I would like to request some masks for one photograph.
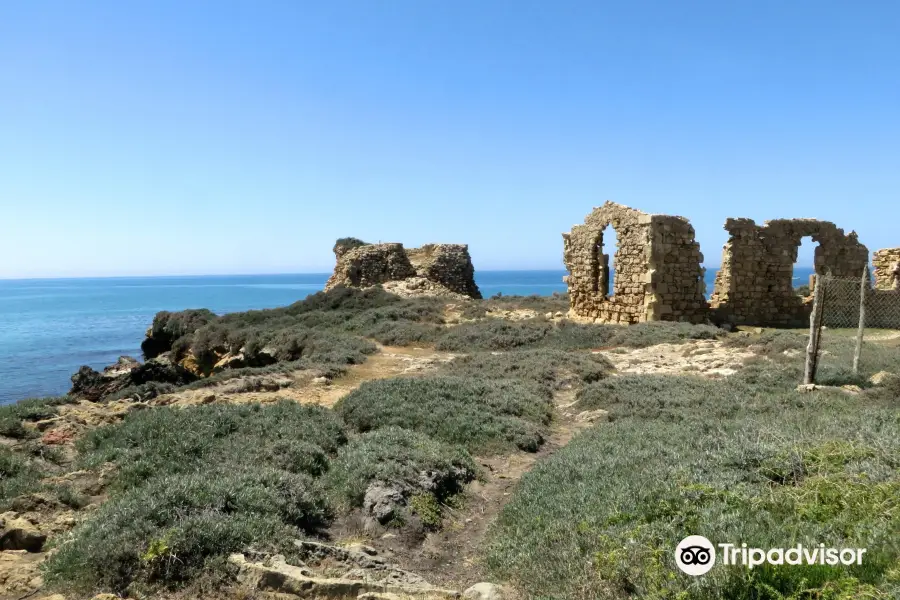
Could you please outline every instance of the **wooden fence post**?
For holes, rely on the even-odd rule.
[[[819,346],[819,342],[823,311],[825,280],[822,276],[817,276],[816,278],[812,310],[810,317],[810,328],[803,384],[814,384],[817,366]]]
[[[863,341],[866,315],[865,308],[866,295],[869,279],[869,268],[867,264],[864,268],[861,281],[859,315],[859,319],[853,363],[853,371],[854,375],[858,375],[859,371],[859,365]]]

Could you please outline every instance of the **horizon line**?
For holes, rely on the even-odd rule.
[[[89,275],[42,277],[0,277],[0,282],[43,281],[103,280],[124,279],[151,279],[174,278],[200,278],[223,277],[261,277],[307,275],[313,275],[330,276],[333,272],[319,271],[309,272],[282,272],[260,273],[217,273],[179,274],[131,275]],[[569,272],[565,268],[555,269],[525,269],[519,268],[517,269],[483,269],[475,271],[475,278],[480,273],[515,272]],[[719,269],[722,265],[700,265],[705,269]],[[794,265],[800,268],[813,268],[815,265]]]

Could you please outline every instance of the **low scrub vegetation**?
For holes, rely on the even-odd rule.
[[[337,505],[346,509],[362,506],[364,496],[369,484],[376,481],[397,484],[412,496],[431,495],[439,505],[462,491],[463,485],[476,477],[477,466],[467,451],[461,447],[440,442],[420,433],[395,427],[388,427],[359,435],[340,450],[325,479],[328,488]]]
[[[128,489],[140,485],[146,480],[154,477],[208,470],[214,466],[271,465],[288,472],[317,475],[324,471],[327,456],[334,453],[346,440],[342,425],[332,411],[321,407],[300,405],[287,400],[269,405],[212,405],[183,409],[155,409],[140,411],[116,426],[95,429],[78,442],[82,466],[90,468],[110,462],[116,465],[116,474],[112,484],[115,489]]]
[[[444,369],[447,374],[466,378],[491,380],[516,379],[534,382],[551,391],[579,386],[604,379],[613,368],[612,364],[601,355],[582,352],[568,352],[550,349],[529,349],[503,352],[478,352],[459,357],[450,362]]]
[[[9,508],[9,502],[20,495],[34,491],[39,488],[42,470],[38,468],[36,461],[27,456],[4,447],[0,446],[0,512]]]
[[[36,398],[24,399],[12,404],[0,406],[0,436],[18,439],[23,439],[33,434],[33,430],[26,428],[25,423],[38,421],[51,418],[57,414],[59,405],[75,402],[70,396],[58,396],[60,397]]]
[[[205,406],[183,409],[161,408],[136,412],[119,424],[95,430],[79,441],[81,467],[96,468],[108,462],[116,466],[110,485],[112,496],[89,520],[77,527],[47,564],[47,580],[62,589],[85,593],[96,591],[134,592],[136,586],[171,585],[190,579],[228,554],[252,544],[265,548],[282,550],[300,532],[314,532],[328,521],[332,511],[317,477],[327,470],[329,460],[346,441],[343,426],[330,410],[285,401],[270,405]]]
[[[361,433],[393,426],[424,433],[437,440],[463,446],[474,452],[504,451],[514,447],[533,452],[543,443],[543,433],[551,418],[550,394],[540,387],[523,381],[474,379],[446,376],[399,378],[367,382],[338,402],[335,408],[349,426]]]
[[[275,391],[298,380],[297,371],[332,378],[365,359],[377,346],[423,344],[461,355],[425,374],[366,381],[330,409],[282,401],[266,404],[147,408],[129,413],[123,421],[88,432],[77,443],[78,456],[72,468],[104,473],[106,500],[62,538],[45,564],[45,579],[52,588],[82,596],[104,591],[140,598],[221,572],[228,553],[250,550],[291,554],[293,538],[319,535],[340,514],[360,510],[371,484],[402,491],[402,516],[414,513],[427,528],[438,527],[466,484],[480,475],[473,456],[539,450],[552,422],[554,393],[575,390],[575,411],[606,410],[610,421],[583,433],[527,474],[490,532],[483,559],[496,579],[511,582],[532,598],[640,598],[794,600],[895,597],[900,593],[900,383],[875,386],[866,379],[877,370],[900,370],[895,343],[866,345],[863,375],[849,373],[852,339],[827,334],[818,378],[824,383],[860,385],[857,396],[835,389],[798,394],[806,336],[789,330],[729,335],[714,326],[650,322],[627,327],[535,318],[515,322],[485,315],[492,311],[528,309],[542,314],[567,309],[566,298],[497,298],[458,305],[464,317],[480,319],[451,327],[444,323],[445,304],[437,299],[404,299],[381,291],[337,288],[284,308],[219,316],[204,310],[157,314],[145,352],[193,358],[210,376],[184,385],[144,380],[111,396],[142,401],[166,393],[229,383],[229,391]],[[751,572],[719,566],[700,580],[681,575],[674,566],[673,547],[687,534],[703,534],[715,542],[746,542],[759,547],[817,543],[868,548],[863,567],[762,567]],[[59,472],[52,456],[32,453],[34,422],[55,416],[65,398],[27,401],[0,409],[0,435],[16,439],[16,451],[0,446],[0,511],[19,495],[46,490],[68,506],[81,507],[90,499],[48,477]],[[726,379],[653,375],[612,376],[612,364],[591,350],[722,339],[727,347],[748,347],[760,356]],[[225,354],[244,356],[224,371],[210,369]]]
[[[587,431],[527,474],[494,527],[487,548],[487,561],[496,576],[511,579],[534,598],[756,598],[760,599],[853,598],[894,598],[900,591],[900,493],[900,437],[899,398],[874,389],[858,396],[831,390],[799,395],[794,389],[800,376],[801,360],[781,357],[776,361],[757,361],[728,379],[714,380],[682,376],[625,376],[593,382],[579,394],[580,408],[609,410],[612,422]],[[764,549],[805,544],[869,549],[862,566],[767,566],[754,569],[718,566],[700,579],[680,574],[674,563],[674,547],[687,534],[703,535],[716,543],[743,543]],[[786,338],[776,334],[769,343],[779,343]]]
[[[156,407],[133,413],[120,423],[92,431],[77,443],[80,454],[77,467],[96,470],[111,464],[107,501],[57,544],[59,548],[45,564],[45,579],[54,588],[83,595],[99,592],[139,595],[161,588],[177,587],[205,573],[221,573],[227,554],[248,549],[291,553],[291,541],[303,535],[318,535],[336,513],[360,508],[367,486],[375,481],[403,489],[413,513],[421,511],[423,522],[440,516],[442,506],[476,476],[477,467],[466,449],[411,431],[390,427],[349,438],[338,415],[329,409],[283,401],[265,405],[210,405],[185,408]],[[0,453],[0,499],[39,485],[40,475],[16,455]],[[69,502],[82,501],[69,493]]]
[[[45,580],[58,588],[84,594],[101,590],[124,594],[137,594],[156,585],[171,585],[186,581],[211,568],[218,568],[228,553],[242,550],[251,544],[262,550],[285,551],[299,532],[314,532],[328,521],[329,511],[323,492],[312,477],[259,464],[236,467],[210,464],[203,469],[154,477],[104,503],[92,517],[77,528],[46,564]]]
[[[519,348],[545,348],[568,350],[615,347],[620,346],[638,348],[664,343],[682,343],[689,340],[704,339],[716,339],[725,335],[724,330],[708,325],[694,325],[685,323],[651,322],[629,326],[580,324],[565,320],[555,324],[541,317],[528,320],[514,321],[494,319],[464,323],[449,329],[438,340],[436,347],[441,350],[454,351],[495,350],[507,350]]]

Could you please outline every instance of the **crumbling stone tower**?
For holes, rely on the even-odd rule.
[[[370,244],[354,238],[342,238],[336,242],[333,250],[336,257],[336,265],[333,273],[326,283],[325,290],[329,290],[339,285],[363,288],[386,283],[419,279],[429,283],[430,287],[438,290],[462,295],[477,299],[482,297],[474,278],[474,267],[466,244],[427,244],[419,248],[405,249],[401,243],[388,243]]]
[[[859,279],[868,260],[868,249],[858,241],[856,233],[852,231],[848,234],[831,222],[808,219],[782,219],[767,221],[760,227],[751,219],[735,219],[729,218],[724,225],[730,236],[723,249],[721,269],[717,272],[714,291],[710,299],[714,320],[737,324],[798,326],[808,323],[809,306],[794,290],[792,275],[802,238],[808,236],[819,244],[815,251],[815,271],[817,275],[831,274],[837,278]]]
[[[676,216],[653,215],[607,201],[603,206],[596,208],[586,217],[583,225],[575,225],[569,233],[564,233],[564,261],[569,273],[564,279],[568,286],[571,310],[574,314],[601,322],[626,324],[657,320],[699,322],[706,321],[708,308],[704,297],[702,255],[694,236],[694,230],[686,218]],[[617,232],[618,244],[612,262],[614,276],[612,290],[608,289],[609,257],[603,253],[603,230],[609,225]]]

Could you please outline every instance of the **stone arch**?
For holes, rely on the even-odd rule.
[[[723,248],[722,265],[716,277],[715,290],[710,300],[717,320],[741,324],[766,325],[801,325],[808,321],[809,306],[793,292],[792,274],[801,240],[808,236],[818,245],[814,253],[814,268],[817,276],[830,273],[837,278],[859,278],[868,260],[868,250],[858,240],[855,232],[845,233],[833,223],[811,219],[779,219],[765,222],[761,227],[750,219],[728,219],[724,227],[731,235]]]
[[[702,257],[691,226],[685,218],[665,215],[650,215],[616,203],[608,202],[596,208],[585,218],[584,224],[574,226],[569,233],[564,234],[564,258],[569,274],[564,280],[568,286],[572,313],[600,322],[633,323],[654,320],[704,321],[707,308],[702,291]],[[610,226],[616,232],[617,246],[609,261],[603,259],[603,231]],[[610,263],[615,274],[611,290],[607,284]]]

